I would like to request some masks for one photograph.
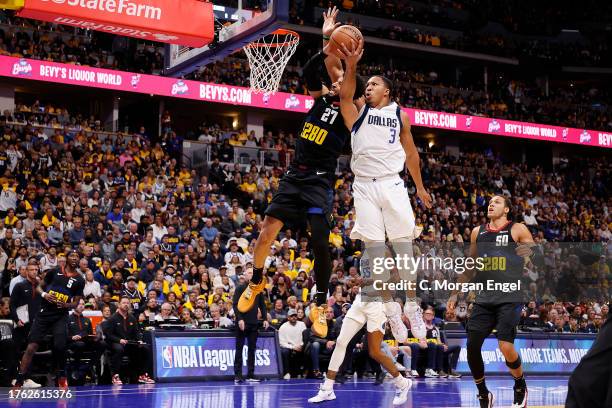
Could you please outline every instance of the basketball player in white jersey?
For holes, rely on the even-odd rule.
[[[415,219],[406,187],[399,174],[407,167],[417,189],[417,196],[427,208],[431,208],[432,200],[422,181],[419,156],[411,134],[409,118],[396,103],[391,101],[392,82],[383,76],[373,76],[368,80],[363,100],[352,101],[351,96],[355,89],[357,64],[363,53],[363,42],[349,50],[344,46],[342,51],[346,66],[343,85],[340,92],[341,110],[346,126],[352,130],[352,148],[351,169],[354,174],[353,193],[356,216],[356,221],[350,237],[364,241],[371,260],[384,257],[386,235],[396,254],[402,258],[406,255],[412,259],[412,241],[416,236]],[[407,298],[404,307],[404,312],[410,323],[412,333],[417,338],[426,338],[426,330],[420,306],[417,302],[415,286],[406,292]],[[383,297],[385,311],[394,335],[399,342],[406,342],[407,330],[401,319],[401,309],[389,292]],[[416,271],[409,270],[409,266],[397,264],[400,279],[416,283]],[[384,283],[388,275],[382,275],[378,278]]]
[[[367,251],[360,261],[360,274],[363,279],[362,283],[363,288],[359,292],[344,319],[330,360],[324,381],[320,386],[317,395],[309,399],[309,403],[317,403],[336,399],[333,387],[336,376],[345,358],[347,347],[355,335],[365,326],[367,331],[368,351],[370,357],[379,363],[393,377],[392,381],[396,389],[392,405],[403,405],[407,400],[412,384],[411,380],[401,375],[391,358],[382,351],[381,344],[384,338],[386,317],[384,307],[372,286],[363,282],[369,280],[371,275],[370,266],[370,260],[366,258]]]

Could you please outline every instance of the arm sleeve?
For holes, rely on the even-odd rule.
[[[320,51],[312,57],[305,65],[303,69],[303,76],[309,91],[320,91],[322,88],[321,73],[320,71],[322,66],[324,66],[324,62],[325,54],[321,51]]]

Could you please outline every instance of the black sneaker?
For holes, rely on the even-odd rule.
[[[234,383],[237,384],[241,384],[245,382],[244,378],[240,376],[236,376],[234,379]]]
[[[489,391],[487,395],[478,395],[477,397],[479,401],[480,405],[480,408],[492,408],[493,406],[494,398],[492,393],[490,392]]]
[[[454,370],[452,370],[448,373],[448,377],[451,378],[461,378],[462,376],[462,375]]]
[[[261,382],[261,380],[257,378],[253,377],[247,377],[246,380],[247,383],[257,383]]]
[[[324,377],[322,373],[318,370],[313,370],[311,373],[311,377],[314,379],[323,379]]]
[[[374,384],[375,385],[379,385],[383,384],[386,374],[385,372],[381,371],[380,372],[376,374],[376,378]]]
[[[345,384],[347,380],[347,376],[343,374],[339,375],[337,375],[335,379],[335,383],[340,384]]]
[[[523,408],[527,407],[527,401],[528,393],[526,388],[519,388],[515,387],[514,390],[514,401],[512,407],[513,408]]]

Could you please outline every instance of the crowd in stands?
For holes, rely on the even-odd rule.
[[[351,18],[345,22],[358,26],[366,35],[432,46],[517,58],[529,58],[545,63],[564,65],[609,65],[610,61],[605,30],[595,33],[597,25],[589,26],[589,21],[601,21],[603,15],[612,15],[608,5],[604,11],[599,3],[592,8],[601,13],[591,13],[582,20],[577,20],[569,11],[577,7],[560,8],[558,4],[546,4],[542,10],[538,4],[528,8],[511,2],[494,2],[483,6],[480,2],[453,2],[457,5],[463,4],[461,16],[447,12],[451,10],[436,1],[418,7],[418,2],[405,0],[396,2],[363,1],[355,2],[348,0],[308,2],[297,0],[291,3],[290,19],[292,23],[320,26],[320,16],[313,14],[314,6],[321,7],[337,6],[340,10],[351,13]],[[586,29],[581,30],[581,39],[568,42],[556,39],[562,28],[584,28],[576,24],[584,24]],[[375,16],[389,20],[390,24],[374,29],[360,26],[360,16]],[[494,33],[484,30],[489,22],[500,22],[508,31]],[[448,27],[457,30],[459,35],[446,34],[435,27]],[[413,28],[402,26],[399,22],[418,24],[428,28]],[[567,26],[563,26],[564,19],[569,17],[573,19]],[[539,36],[524,36],[536,31]],[[581,4],[580,15],[584,9]],[[536,25],[539,30],[533,30]]]
[[[612,130],[611,98],[605,89],[597,89],[592,86],[576,86],[572,83],[554,86],[546,93],[543,85],[527,81],[492,78],[487,94],[481,80],[472,84],[461,84],[458,89],[451,78],[445,78],[437,73],[400,67],[396,62],[393,69],[367,60],[367,54],[360,73],[366,75],[383,72],[394,81],[397,89],[396,100],[405,106],[450,112],[497,117],[532,122],[605,130]],[[0,16],[0,21],[11,25],[0,26],[0,54],[56,61],[65,63],[154,74],[160,74],[163,66],[163,48],[158,45],[139,43],[120,37],[112,37],[107,34],[71,30],[65,27],[46,24],[36,25],[32,20],[20,19],[4,11]],[[469,45],[468,49],[482,52],[514,54],[516,50],[552,62],[564,57],[560,52],[569,53],[574,65],[586,58],[609,54],[605,48],[589,54],[572,45],[545,43],[546,53],[542,54],[542,49],[537,40],[530,40],[526,43],[515,43],[506,38],[487,35],[472,39],[464,38],[458,43],[448,44],[440,35],[408,31],[399,27],[390,27],[377,34],[388,38],[437,46],[463,47]],[[246,59],[230,58],[191,74],[190,78],[210,82],[249,86],[249,68]],[[307,94],[300,67],[309,51],[302,47],[302,57],[295,57],[283,76],[279,90],[285,92]],[[56,126],[55,118],[47,116],[39,118]],[[375,2],[383,7],[394,5]],[[359,25],[356,18],[353,23]]]
[[[612,97],[606,89],[598,89],[591,86],[579,86],[569,82],[564,86],[550,86],[547,95],[542,84],[538,84],[533,81],[508,79],[503,75],[492,78],[488,94],[480,83],[469,86],[454,87],[451,81],[435,71],[424,71],[398,67],[391,69],[380,64],[365,62],[359,66],[359,74],[365,77],[382,74],[393,80],[395,101],[402,106],[445,112],[510,119],[513,120],[601,130],[612,130]],[[205,67],[189,76],[197,80],[243,86],[249,86],[249,69],[247,60],[232,58]],[[288,66],[281,80],[279,91],[300,94],[309,94],[301,73],[301,68],[296,66]]]
[[[28,264],[36,265],[42,275],[63,266],[70,249],[79,251],[78,270],[86,280],[83,310],[101,310],[108,320],[127,295],[134,319],[142,325],[171,320],[193,327],[234,327],[232,295],[237,285],[245,284],[245,274],[252,268],[254,241],[260,231],[263,213],[287,164],[280,161],[269,168],[251,166],[245,170],[233,162],[233,146],[249,145],[283,150],[293,147],[293,134],[267,132],[261,139],[244,131],[230,132],[213,125],[201,125],[199,138],[213,144],[212,161],[204,175],[181,164],[181,137],[172,132],[171,116],[167,113],[161,141],[149,137],[143,129],[133,136],[85,134],[83,129],[58,129],[53,137],[42,137],[28,127],[5,125],[0,146],[0,290],[7,298],[18,283],[27,280]],[[553,174],[522,164],[509,164],[491,151],[464,151],[458,156],[421,147],[423,180],[434,198],[434,208],[427,210],[412,199],[418,226],[424,228],[420,240],[425,249],[442,242],[468,243],[471,228],[485,221],[487,199],[497,192],[511,197],[516,220],[526,222],[538,242],[599,242],[597,259],[578,270],[558,251],[544,270],[533,267],[528,275],[531,300],[525,307],[523,325],[561,332],[595,332],[609,312],[610,253],[605,245],[611,237],[609,166],[607,159],[563,162]],[[308,328],[308,304],[314,283],[309,238],[296,226],[289,226],[279,236],[264,264],[269,275],[266,293],[267,316],[261,316],[277,329],[289,325]],[[329,295],[330,327],[337,327],[358,290],[360,243],[349,238],[355,215],[351,197],[352,174],[347,169],[337,176],[333,207],[334,225],[328,243],[334,261]],[[306,337],[300,345],[281,341],[281,346],[303,357],[311,375],[320,376],[319,362],[332,352],[335,329],[326,340]],[[465,322],[470,303],[462,299],[455,315],[444,312],[445,300],[422,294],[426,311],[438,326],[442,320]],[[427,351],[427,376],[453,374],[453,353]],[[411,356],[417,365],[417,355],[426,345],[403,346],[391,343],[387,351],[396,357]],[[550,282],[560,282],[589,295],[580,298],[559,290]],[[1,317],[16,319],[14,308],[7,307]],[[287,375],[298,375],[301,367],[290,366]],[[414,198],[414,188],[406,175],[409,191]],[[443,345],[437,333],[431,343]],[[360,342],[354,352],[367,350]],[[438,279],[437,273],[422,278]]]

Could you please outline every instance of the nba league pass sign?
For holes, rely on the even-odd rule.
[[[207,377],[234,377],[235,339],[230,332],[228,336],[216,337],[158,337],[154,339],[155,349],[155,376],[159,381],[181,379],[185,380],[194,379],[203,379]],[[262,376],[277,377],[281,371],[278,359],[276,340],[273,336],[267,337],[259,336],[255,356],[255,375]],[[243,349],[243,369],[246,376],[247,357],[248,349],[245,345]]]

